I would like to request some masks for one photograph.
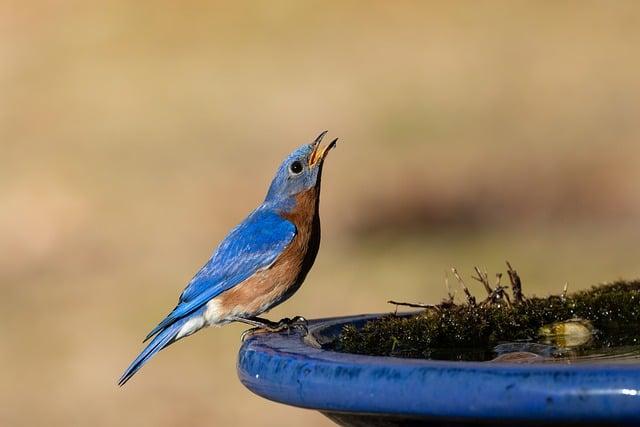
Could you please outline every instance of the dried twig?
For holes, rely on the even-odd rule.
[[[477,276],[470,276],[474,279],[483,284],[484,287],[488,295],[491,295],[493,292],[493,290],[489,283],[488,277],[488,273],[486,272],[486,268],[484,273],[481,271],[479,267],[475,266],[474,266]]]
[[[495,286],[497,287],[501,287],[501,282],[503,274],[501,273],[496,273],[496,281]]]
[[[496,276],[496,287],[501,288],[501,295],[503,299],[504,299],[508,307],[512,307],[511,299],[510,298],[509,294],[504,291],[507,289],[506,287],[501,285],[502,273],[497,273]]]
[[[515,304],[519,303],[523,301],[522,285],[521,280],[516,270],[512,268],[511,264],[506,260],[506,264],[508,268],[508,273],[512,288]]]
[[[445,287],[446,285],[448,299],[444,301],[445,304],[450,305],[454,305],[454,301],[456,292],[454,289],[453,293],[449,282],[449,275],[448,271],[445,270]]]
[[[502,274],[497,272],[495,286],[492,291],[485,300],[480,303],[480,306],[484,306],[489,305],[496,303],[501,300],[505,301],[505,302],[508,307],[512,307],[511,301],[508,293],[505,292],[507,288],[506,286],[502,286],[501,283]],[[485,274],[484,280],[488,283],[488,279]],[[483,276],[479,272],[479,276],[482,277]]]
[[[474,306],[476,306],[476,300],[475,298],[470,292],[464,281],[460,275],[455,267],[452,267],[451,270],[454,276],[457,280],[461,286],[464,292],[469,305]]]
[[[415,308],[434,309],[438,309],[437,305],[430,304],[416,303],[400,302],[392,300],[388,300],[387,303],[396,305],[397,306],[405,306]]]
[[[500,280],[497,280],[496,287],[492,289],[487,298],[480,303],[480,306],[491,305],[499,299],[504,295],[504,288],[500,284]],[[478,275],[482,280],[474,277],[475,279],[480,281],[484,284],[488,285],[488,278],[486,277],[476,268]],[[491,289],[490,285],[488,289]]]

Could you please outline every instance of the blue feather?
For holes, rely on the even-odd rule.
[[[261,207],[253,212],[225,238],[208,261],[193,278],[181,295],[178,304],[171,313],[148,334],[145,341],[176,321],[202,307],[209,301],[223,292],[244,281],[260,270],[269,267],[278,257],[293,239],[296,233],[295,225],[282,217],[272,210]]]
[[[189,321],[192,316],[180,319],[161,331],[145,348],[134,360],[125,371],[119,380],[118,385],[121,386],[125,384],[146,362],[158,352],[166,347],[176,341],[176,337],[183,325]],[[196,315],[201,316],[202,312]]]

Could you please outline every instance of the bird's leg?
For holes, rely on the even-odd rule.
[[[247,335],[258,331],[279,332],[285,330],[289,330],[293,327],[299,327],[303,329],[306,335],[308,332],[306,319],[300,316],[297,316],[291,319],[287,318],[282,319],[278,322],[273,322],[267,319],[256,317],[248,317],[244,318],[238,317],[233,318],[232,320],[251,325],[254,327],[243,332],[241,336],[243,342]]]
[[[253,326],[258,329],[262,329],[270,331],[277,331],[279,327],[279,323],[272,322],[267,319],[256,317],[246,317],[248,318],[240,317],[235,317],[230,320],[235,321],[247,324]]]
[[[235,317],[230,320],[236,321],[254,326],[249,329],[244,331],[241,336],[241,341],[243,342],[248,334],[252,334],[259,331],[278,332],[284,329],[286,329],[277,323],[272,322],[267,319],[256,317]]]

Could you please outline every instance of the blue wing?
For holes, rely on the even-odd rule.
[[[228,289],[242,282],[258,271],[269,267],[279,256],[295,237],[296,231],[295,225],[273,212],[261,207],[252,213],[225,238],[208,261],[194,277],[183,292],[176,307],[145,339],[153,338],[143,351],[138,355],[121,376],[118,384],[123,385],[152,357],[158,352],[175,341],[182,327],[195,317],[203,315],[208,301]]]
[[[178,305],[163,321],[150,332],[145,341],[178,320],[192,313],[223,292],[242,282],[258,271],[269,267],[278,257],[294,238],[296,233],[295,225],[274,212],[259,207],[227,235],[208,261],[193,278],[180,296]]]

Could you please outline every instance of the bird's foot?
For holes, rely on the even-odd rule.
[[[251,319],[257,326],[244,331],[241,336],[241,340],[243,343],[248,335],[252,335],[256,333],[279,332],[285,331],[290,331],[295,328],[303,329],[305,335],[308,334],[307,321],[303,316],[296,316],[292,318],[284,318],[277,322],[272,322],[265,319],[260,319],[259,323],[252,319]]]
[[[282,330],[290,330],[294,328],[298,328],[303,330],[306,336],[308,333],[308,322],[304,317],[300,316],[296,316],[292,318],[283,318],[277,323],[278,327]]]

